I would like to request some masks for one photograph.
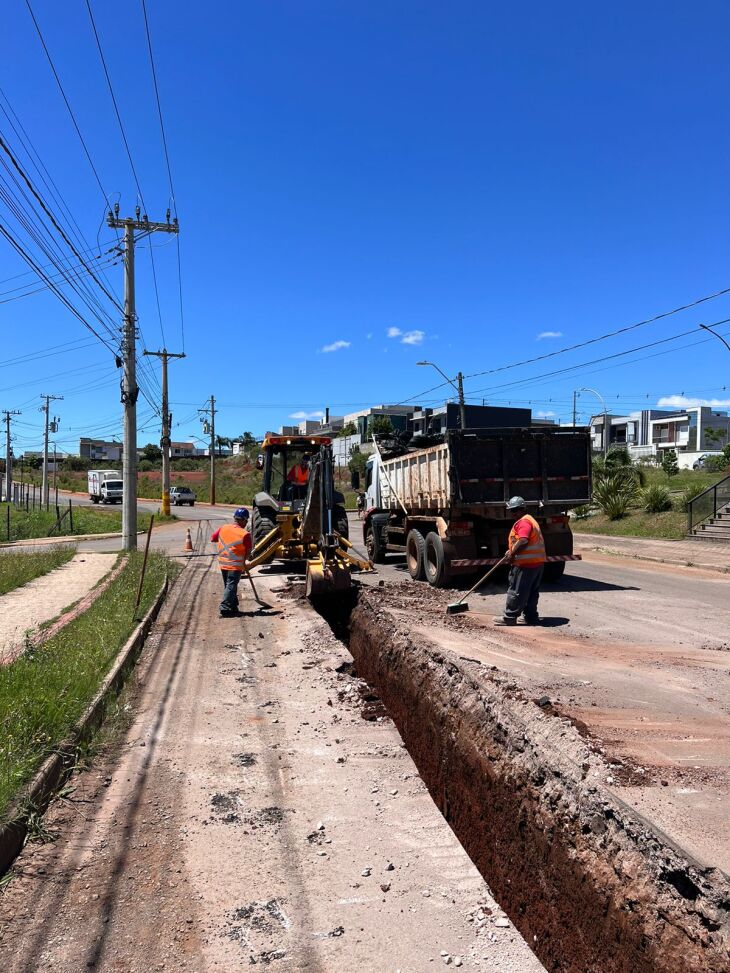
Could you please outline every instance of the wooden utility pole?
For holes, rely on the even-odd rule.
[[[11,444],[10,425],[12,416],[22,414],[17,410],[4,410],[3,414],[6,427],[6,450],[5,495],[5,499],[9,504],[11,500],[12,482],[12,459]]]
[[[210,445],[209,449],[211,465],[210,466],[210,501],[211,505],[215,505],[216,501],[215,438],[215,397],[211,395],[208,406],[198,411],[201,413],[201,420],[204,424],[204,432],[210,433]],[[202,419],[203,415],[211,417],[208,419]]]
[[[155,352],[144,350],[143,355],[150,356],[161,358],[162,363],[162,401],[161,405],[162,415],[162,433],[160,443],[162,454],[162,473],[161,514],[168,517],[170,513],[170,458],[171,436],[171,416],[169,412],[168,393],[168,360],[172,358],[182,359],[186,357],[184,353],[171,353],[165,349]]]
[[[40,411],[44,413],[44,441],[41,496],[41,506],[45,506],[47,511],[49,507],[48,453],[49,439],[49,427],[51,424],[49,421],[49,407],[50,401],[63,400],[63,396],[45,395],[40,396],[44,401],[44,405],[40,407]],[[59,418],[54,416],[52,427],[52,431],[56,433]]]
[[[112,228],[124,230],[124,256],[125,278],[124,317],[122,348],[123,374],[121,401],[124,407],[122,531],[124,550],[137,550],[137,414],[136,405],[139,393],[136,377],[136,353],[137,321],[135,297],[134,252],[136,243],[155,232],[179,233],[177,217],[171,223],[168,209],[166,223],[150,221],[145,213],[140,219],[140,207],[136,209],[135,218],[120,218],[118,203],[113,213],[108,213],[107,224]]]

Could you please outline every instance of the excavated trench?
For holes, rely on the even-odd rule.
[[[444,651],[414,633],[379,603],[377,590],[361,588],[349,604],[320,609],[338,637],[348,644],[358,673],[377,691],[436,803],[499,902],[548,970],[563,973],[729,973],[730,881],[720,870],[704,867],[601,785],[606,769],[572,724],[558,715],[544,712],[497,673]]]

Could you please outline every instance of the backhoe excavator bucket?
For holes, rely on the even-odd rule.
[[[349,590],[351,586],[351,572],[348,564],[342,562],[338,559],[331,559],[327,562],[320,556],[307,561],[306,580],[306,597],[310,598],[330,595]]]

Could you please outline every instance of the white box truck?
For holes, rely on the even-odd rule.
[[[120,471],[116,470],[89,470],[88,475],[88,491],[90,500],[94,503],[113,504],[122,503],[123,493],[123,483]]]

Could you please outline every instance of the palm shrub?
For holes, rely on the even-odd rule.
[[[655,484],[645,488],[642,492],[642,502],[647,513],[658,513],[671,510],[672,506],[672,500],[668,488],[659,484]]]
[[[605,515],[611,520],[617,520],[624,516],[637,499],[640,487],[638,472],[634,467],[619,467],[615,469],[607,469],[594,476],[593,498],[596,504]]]
[[[584,505],[580,505],[573,508],[572,513],[575,518],[580,520],[588,518],[591,510],[590,505],[586,504]]]
[[[705,487],[698,483],[689,485],[675,502],[675,509],[676,509],[682,512],[686,512],[691,501],[706,489]]]

